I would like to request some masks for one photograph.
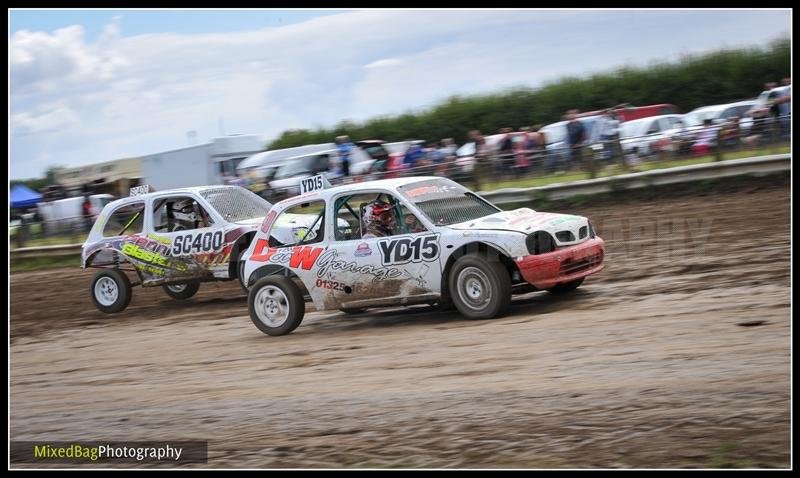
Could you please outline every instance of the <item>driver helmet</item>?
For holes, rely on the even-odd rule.
[[[173,208],[173,212],[175,219],[181,221],[185,221],[195,223],[198,219],[198,214],[195,208],[194,201],[182,201],[182,202],[175,204]]]
[[[377,200],[365,205],[363,211],[362,220],[366,234],[372,234],[378,237],[388,236],[393,234],[396,226],[396,221],[392,203]]]

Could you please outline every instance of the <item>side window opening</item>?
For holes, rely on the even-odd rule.
[[[325,201],[313,201],[293,206],[283,211],[276,219],[272,226],[269,241],[270,247],[284,247],[297,246],[318,243],[324,241]]]
[[[103,232],[103,237],[112,237],[137,234],[141,233],[143,229],[145,204],[142,201],[122,206],[114,210],[109,217],[104,227]]]
[[[207,211],[199,204],[195,198],[186,196],[165,198],[155,201],[154,210],[154,231],[164,233],[203,228],[212,226],[213,221]]]
[[[354,240],[368,238],[382,237],[427,231],[419,220],[409,209],[393,196],[389,194],[372,192],[342,196],[337,199],[334,206],[334,215],[337,221],[335,232],[335,239],[341,241]]]

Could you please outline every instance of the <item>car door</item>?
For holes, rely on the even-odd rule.
[[[318,277],[315,285],[329,290],[328,299],[336,303],[336,308],[350,308],[426,302],[438,299],[441,276],[439,235],[422,228],[409,229],[406,221],[413,222],[409,210],[400,198],[387,191],[374,190],[339,194],[331,199],[333,238],[329,249],[318,261]],[[369,221],[370,211],[377,204],[389,204],[392,216],[384,215],[391,224],[382,231]]]
[[[213,217],[198,198],[191,194],[183,193],[176,193],[171,195],[157,196],[151,202],[150,225],[147,229],[147,239],[162,244],[168,248],[172,266],[167,278],[170,281],[193,279],[212,279],[214,275],[213,268],[220,263],[225,263],[222,253],[225,248],[225,232],[221,224],[216,223]]]

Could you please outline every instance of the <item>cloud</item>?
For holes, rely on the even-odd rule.
[[[644,62],[663,57],[686,46],[712,48],[733,37],[744,42],[761,41],[781,29],[780,12],[701,12],[689,15],[667,12],[492,10],[457,11],[365,10],[319,17],[300,23],[249,31],[199,34],[154,33],[125,37],[124,18],[114,18],[93,43],[86,40],[83,27],[76,25],[50,32],[19,30],[10,37],[11,121],[11,176],[33,176],[44,171],[44,159],[56,157],[61,164],[75,165],[146,154],[186,146],[186,131],[196,130],[201,141],[217,136],[220,117],[224,119],[226,133],[259,134],[272,138],[286,129],[330,126],[346,118],[358,120],[422,107],[456,93],[471,94],[519,84],[535,86],[559,76],[613,68],[629,58]],[[771,24],[770,33],[752,26]]]
[[[129,62],[110,48],[116,37],[117,33],[112,25],[107,26],[102,38],[103,42],[91,46],[84,42],[84,32],[81,26],[75,25],[57,30],[52,34],[22,30],[14,33],[11,39],[10,66],[12,91],[16,95],[52,92],[58,90],[67,90],[72,87],[106,81],[113,79],[118,70]]]
[[[365,69],[373,69],[399,66],[403,64],[403,61],[398,59],[391,58],[389,59],[383,59],[372,62],[364,66]]]
[[[78,124],[79,120],[78,115],[68,107],[64,106],[56,106],[58,107],[37,113],[23,112],[12,115],[11,120],[12,127],[18,135],[23,136],[39,133],[44,133],[62,130]]]

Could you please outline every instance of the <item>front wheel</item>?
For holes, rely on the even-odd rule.
[[[248,295],[248,304],[249,314],[253,323],[259,330],[268,335],[277,336],[288,334],[298,327],[303,320],[305,309],[305,302],[301,292],[290,278],[282,276],[267,276],[256,282],[251,288]]]
[[[554,294],[561,294],[565,293],[570,292],[578,288],[583,282],[585,278],[581,278],[576,280],[569,282],[559,284],[547,290]]]
[[[496,317],[505,312],[510,304],[512,287],[510,277],[504,265],[497,259],[473,255],[465,255],[457,260],[449,276],[449,288],[453,303],[462,315],[470,319],[488,319]]]
[[[176,300],[185,300],[194,296],[198,291],[200,286],[199,282],[188,282],[184,283],[164,285],[163,288],[167,295]]]
[[[132,296],[132,289],[129,278],[122,271],[115,269],[108,269],[97,273],[94,278],[91,284],[90,291],[93,301],[97,309],[105,313],[115,313],[124,310],[130,303]]]

